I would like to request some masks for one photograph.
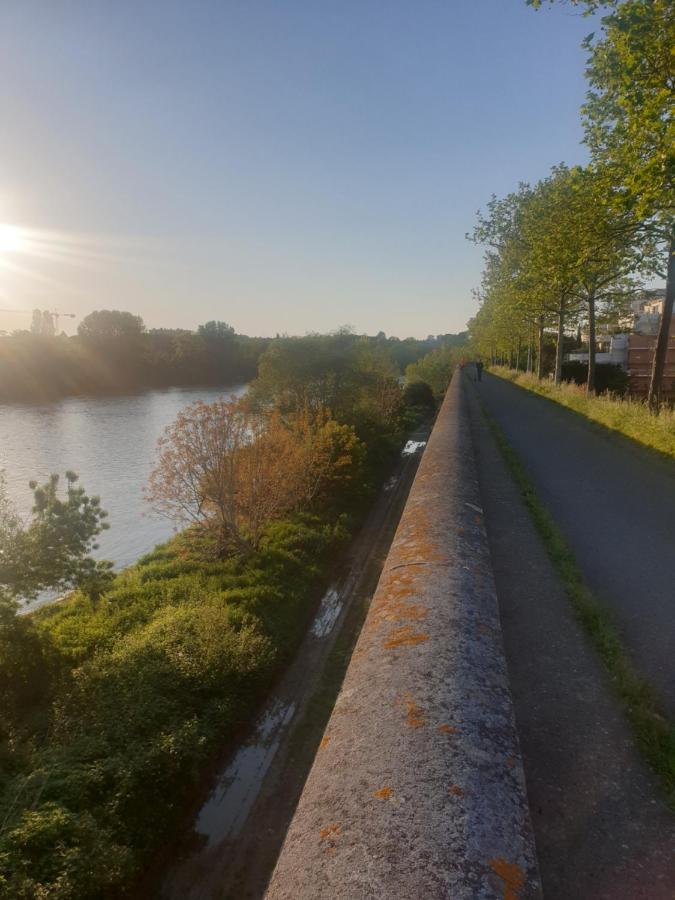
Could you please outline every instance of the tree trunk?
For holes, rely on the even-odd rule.
[[[558,311],[558,320],[556,354],[554,382],[558,386],[562,380],[562,371],[564,336],[564,327],[565,309],[563,299],[561,298]]]
[[[661,399],[662,382],[668,348],[670,328],[675,297],[675,231],[673,231],[670,238],[666,285],[666,293],[657,341],[655,349],[651,379],[648,396],[649,407],[654,412],[658,413]]]
[[[520,370],[521,343],[521,338],[519,335],[517,340],[516,359],[516,366],[515,364],[516,372]]]
[[[588,295],[588,315],[589,317],[588,352],[587,394],[592,395],[595,391],[596,348],[595,297],[594,292]]]
[[[527,355],[526,370],[528,374],[531,374],[533,369],[533,327],[534,326],[530,325],[528,340]]]
[[[542,380],[543,376],[543,361],[544,339],[544,319],[543,315],[539,317],[538,336],[538,347],[537,370],[537,376],[538,380]]]

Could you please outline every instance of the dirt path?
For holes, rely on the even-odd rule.
[[[675,897],[675,817],[668,811],[654,776],[642,761],[607,675],[573,613],[569,601],[483,417],[473,383],[465,383],[485,518],[495,576],[507,659],[544,894],[547,900],[669,900]],[[511,407],[504,405],[501,418],[506,419]]]
[[[486,375],[482,383],[474,387],[520,458],[542,502],[546,506],[572,548],[586,582],[600,601],[611,610],[635,665],[656,689],[669,716],[675,720],[675,462],[664,458],[556,404],[494,376]]]
[[[166,900],[208,900],[258,898],[263,894],[337,694],[353,647],[413,480],[428,430],[413,433],[393,476],[387,482],[351,548],[340,576],[328,589],[296,657],[262,711],[250,739],[228,760],[194,822],[192,841],[198,848],[177,860],[157,887],[157,894]]]

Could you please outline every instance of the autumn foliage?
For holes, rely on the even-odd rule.
[[[294,413],[283,417],[279,411],[256,407],[245,398],[193,404],[182,411],[160,440],[158,463],[150,478],[148,497],[155,509],[178,523],[191,526],[217,557],[222,557],[231,551],[257,546],[264,528],[270,522],[300,507],[309,505],[337,483],[353,480],[364,454],[364,448],[351,427],[337,423],[324,411]]]

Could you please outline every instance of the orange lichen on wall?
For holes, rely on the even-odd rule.
[[[437,731],[441,733],[454,734],[458,732],[457,728],[446,723],[437,725]]]
[[[323,749],[327,746],[330,741],[330,737],[326,736],[325,736],[321,739],[320,744],[318,748]]]
[[[388,799],[392,795],[393,791],[388,785],[382,788],[373,792],[373,797],[380,799]]]
[[[510,863],[501,857],[490,860],[490,865],[494,872],[503,880],[504,886],[504,892],[503,896],[504,900],[518,900],[519,893],[524,884],[525,878],[523,871],[517,864]]]
[[[406,603],[400,602],[392,602],[385,607],[381,617],[382,621],[391,622],[399,622],[407,620],[418,621],[427,617],[429,611],[428,607],[421,604]]]
[[[341,831],[341,825],[334,823],[320,829],[320,838],[323,840],[327,838],[336,837],[340,835]]]
[[[418,632],[414,632],[410,626],[402,626],[391,631],[389,636],[383,645],[385,649],[391,649],[402,646],[411,645],[415,645],[425,642],[429,640],[429,634]]]
[[[403,705],[406,709],[406,724],[410,727],[419,728],[427,724],[423,711],[416,702],[410,695],[406,695],[397,702]]]

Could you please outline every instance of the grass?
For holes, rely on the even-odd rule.
[[[656,774],[665,792],[669,805],[675,810],[675,726],[664,716],[653,688],[635,669],[629,658],[618,630],[609,612],[597,599],[586,585],[570,547],[538,497],[518,457],[494,419],[483,407],[484,414],[505,461],[522,494],[525,504],[544,543],[550,558],[564,585],[576,615],[601,658],[631,726],[641,752]]]
[[[490,368],[491,373],[560,404],[611,430],[618,432],[645,446],[658,451],[675,459],[675,410],[663,408],[658,416],[652,415],[644,401],[619,397],[611,394],[588,396],[584,386],[566,382],[559,386],[548,380],[539,381],[535,376],[504,367],[496,366]]]

